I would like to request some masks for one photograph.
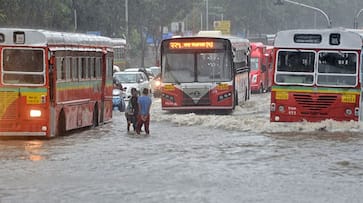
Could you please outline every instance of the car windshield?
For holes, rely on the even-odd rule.
[[[151,67],[150,69],[153,73],[156,77],[160,72],[162,70],[158,67]]]
[[[121,82],[121,84],[124,83],[136,83],[137,81],[137,74],[133,73],[129,73],[131,74],[115,74],[115,76],[113,76]]]

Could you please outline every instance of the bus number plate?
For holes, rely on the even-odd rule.
[[[355,103],[356,101],[356,96],[354,95],[342,95],[342,103]]]
[[[288,100],[288,92],[276,92],[276,94],[275,98],[278,100]]]

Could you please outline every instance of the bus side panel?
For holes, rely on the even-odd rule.
[[[65,115],[66,125],[66,130],[70,130],[84,127],[93,125],[93,113],[96,102],[100,104],[100,101],[97,102],[97,93],[99,90],[100,80],[92,80],[94,81],[73,82],[68,82],[64,81],[60,82],[57,82],[57,89],[56,93],[57,103],[56,113],[57,117],[56,120],[59,121],[59,114],[63,111]]]
[[[245,72],[238,74],[236,74],[235,79],[235,87],[239,104],[243,103],[249,99],[250,95],[249,75],[249,74],[249,72]]]

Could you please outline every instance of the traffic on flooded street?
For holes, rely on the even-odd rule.
[[[257,94],[230,115],[177,114],[161,111],[160,98],[154,98],[151,112],[150,135],[127,133],[124,112],[114,111],[113,122],[90,130],[75,132],[70,135],[49,140],[27,139],[9,139],[0,141],[1,178],[0,189],[0,202],[297,202],[359,202],[363,197],[361,190],[363,183],[363,159],[361,155],[363,145],[362,128],[359,122],[344,122],[328,121],[317,123],[269,123],[269,94]]]
[[[363,203],[363,14],[363,0],[309,1],[305,0],[239,1],[215,0],[106,0],[51,0],[23,1],[1,0],[0,16],[0,203],[47,203],[51,202],[78,203],[252,203],[256,202],[271,203],[326,203]]]

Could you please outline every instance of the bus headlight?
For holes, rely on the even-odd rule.
[[[282,106],[279,106],[278,108],[280,112],[284,112],[285,111],[284,106],[280,105]]]
[[[349,116],[352,115],[352,110],[350,109],[346,109],[345,112],[345,114]]]
[[[30,110],[30,117],[33,117],[31,118],[36,117],[41,117],[41,113],[42,114],[40,110]]]

